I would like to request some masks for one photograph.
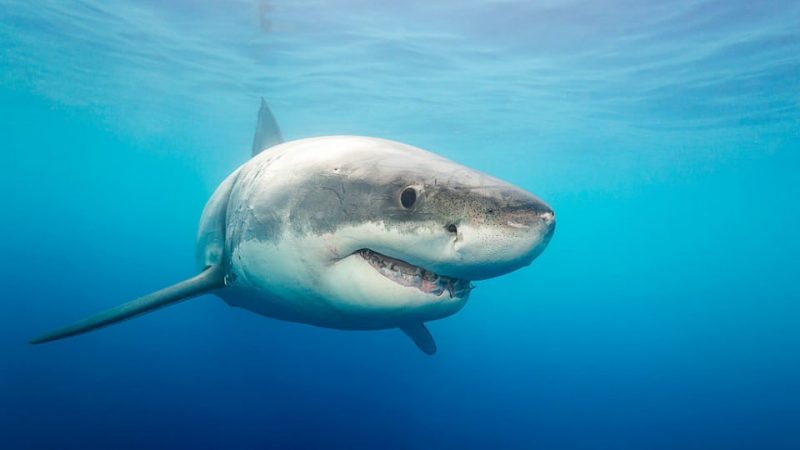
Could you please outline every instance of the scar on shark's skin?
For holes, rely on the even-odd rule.
[[[554,211],[537,197],[517,187],[424,150],[393,141],[357,136],[329,136],[284,142],[273,115],[262,98],[252,150],[252,158],[225,179],[210,198],[201,216],[197,240],[198,275],[32,340],[41,343],[80,334],[210,292],[230,304],[272,318],[344,330],[402,329],[424,353],[433,354],[437,346],[423,323],[452,315],[464,306],[476,281],[506,274],[530,264],[546,247],[555,229]]]

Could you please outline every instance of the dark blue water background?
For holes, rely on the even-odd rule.
[[[0,223],[0,448],[103,449],[113,448],[664,449],[800,449],[800,152],[800,5],[797,1],[545,2],[481,1],[404,2],[22,1],[0,1],[0,102],[2,219]],[[25,344],[31,336],[193,275],[195,227],[204,202],[223,177],[247,159],[259,96],[267,96],[287,138],[334,134],[363,134],[405,141],[514,182],[546,199],[558,213],[559,227],[547,251],[528,268],[480,284],[463,312],[429,325],[440,346],[436,357],[423,356],[399,331],[343,332],[275,321],[230,308],[211,295],[81,337],[36,347]]]

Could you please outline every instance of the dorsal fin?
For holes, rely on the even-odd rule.
[[[258,115],[257,124],[252,146],[252,157],[266,149],[284,142],[275,119],[264,98],[262,96],[261,103]]]

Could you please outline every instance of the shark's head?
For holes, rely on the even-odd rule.
[[[330,306],[325,319],[341,320],[340,328],[382,327],[411,320],[430,320],[451,314],[464,305],[474,281],[503,275],[530,264],[546,247],[556,226],[553,210],[534,195],[505,182],[420,149],[390,141],[358,137],[328,137],[286,143],[256,157],[256,167],[241,174],[239,185],[250,186],[231,195],[245,200],[231,206],[243,214],[235,220],[244,223],[231,257],[235,275],[246,283],[269,291],[278,297],[303,297]]]

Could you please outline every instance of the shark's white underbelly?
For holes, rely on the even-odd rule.
[[[377,272],[359,256],[350,253],[340,254],[340,247],[325,236],[287,237],[273,241],[242,241],[231,254],[227,284],[229,288],[218,294],[230,305],[247,309],[256,313],[274,318],[340,329],[371,329],[394,328],[405,323],[434,320],[448,316],[460,310],[467,298],[452,298],[444,292],[440,302],[431,302],[430,296],[412,287],[398,285]],[[387,301],[379,303],[359,300],[374,298],[377,293],[390,294]]]

